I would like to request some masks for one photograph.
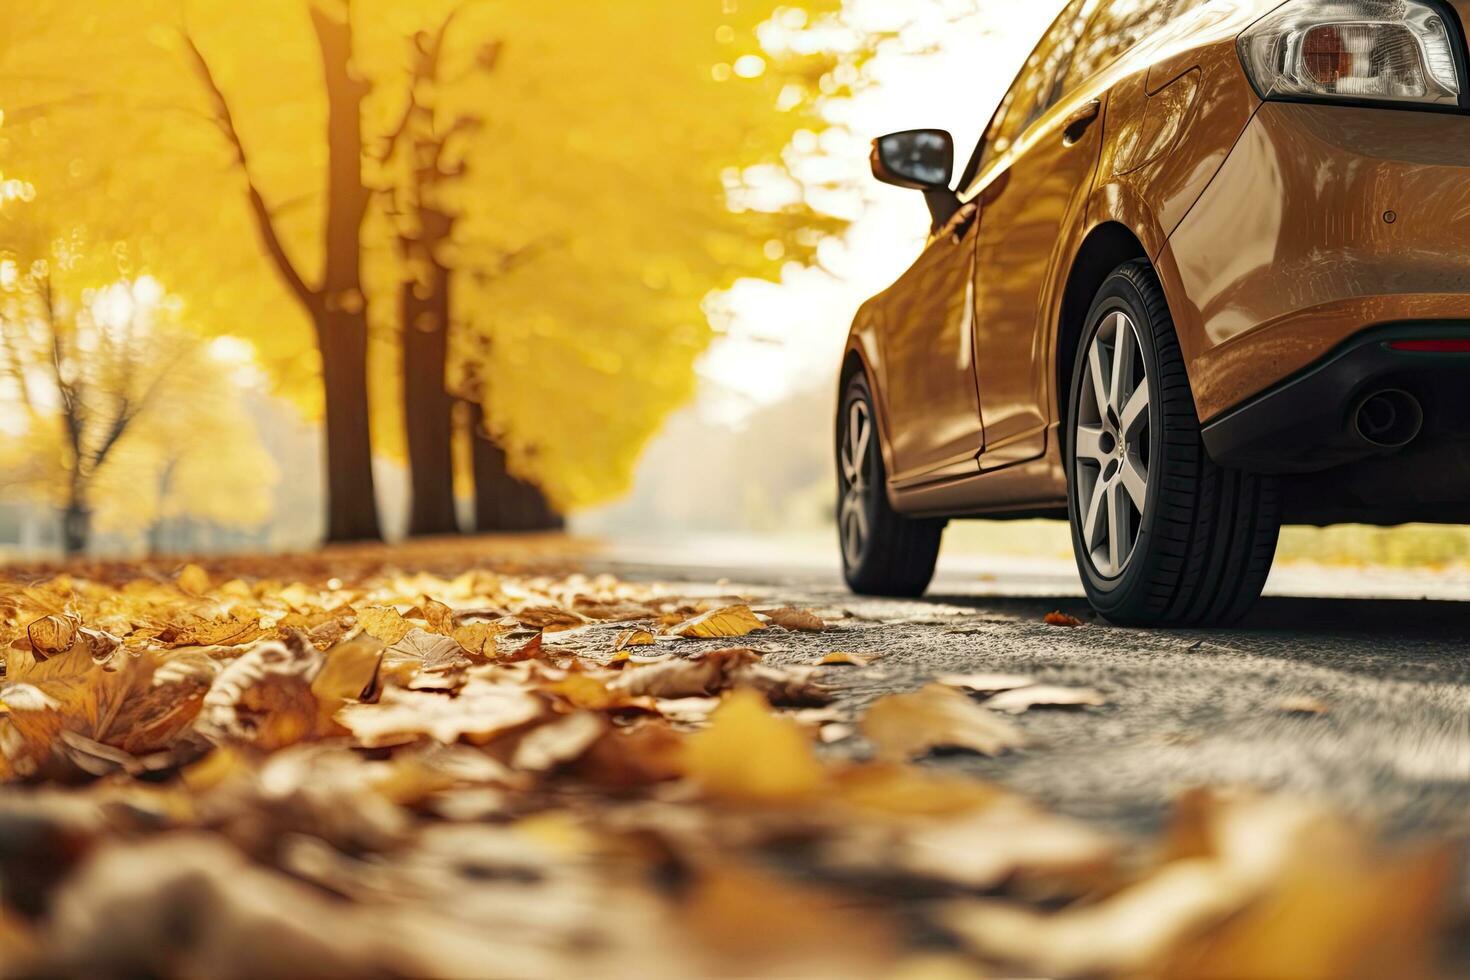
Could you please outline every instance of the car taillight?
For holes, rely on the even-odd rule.
[[[1239,43],[1240,55],[1248,76],[1262,98],[1359,101],[1447,106],[1459,106],[1464,85],[1457,54],[1458,36],[1439,9],[1422,0],[1291,0],[1242,33]]]

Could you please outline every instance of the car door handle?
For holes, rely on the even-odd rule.
[[[1063,142],[1067,147],[1077,143],[1100,114],[1101,108],[1100,100],[1095,99],[1084,104],[1066,118],[1063,128]]]

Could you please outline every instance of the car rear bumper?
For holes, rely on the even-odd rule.
[[[1169,240],[1163,260],[1177,273],[1169,297],[1201,419],[1211,423],[1308,368],[1363,331],[1385,323],[1436,321],[1470,323],[1470,115],[1268,102],[1262,106],[1206,191]]]
[[[1392,455],[1409,446],[1424,447],[1470,442],[1470,319],[1456,323],[1440,321],[1398,324],[1371,329],[1351,339],[1323,358],[1203,425],[1202,434],[1211,458],[1223,465],[1265,473],[1308,473],[1372,457]],[[1372,430],[1378,438],[1370,439],[1358,424],[1358,414],[1371,395],[1400,392],[1417,407],[1422,417],[1405,431]]]

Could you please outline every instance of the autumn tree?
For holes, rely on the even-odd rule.
[[[1,479],[14,494],[56,504],[61,510],[64,549],[72,556],[86,551],[99,512],[104,526],[144,526],[163,510],[160,475],[193,482],[185,510],[235,526],[262,522],[268,515],[267,490],[274,477],[272,464],[254,442],[225,369],[198,337],[178,323],[179,305],[152,277],[120,278],[105,286],[78,290],[58,288],[58,276],[65,276],[69,265],[65,245],[46,257],[0,256],[0,410],[7,415],[15,436],[0,454]]]

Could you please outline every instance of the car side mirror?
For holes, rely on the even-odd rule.
[[[953,139],[947,131],[934,129],[919,129],[890,134],[874,140],[871,156],[872,172],[879,181],[900,187],[922,190],[931,216],[931,234],[938,232],[961,207],[959,197],[949,186],[953,177],[954,151]]]
[[[953,176],[954,144],[951,135],[944,130],[920,129],[889,134],[874,140],[871,161],[873,174],[878,181],[901,187],[926,191],[948,190]]]

